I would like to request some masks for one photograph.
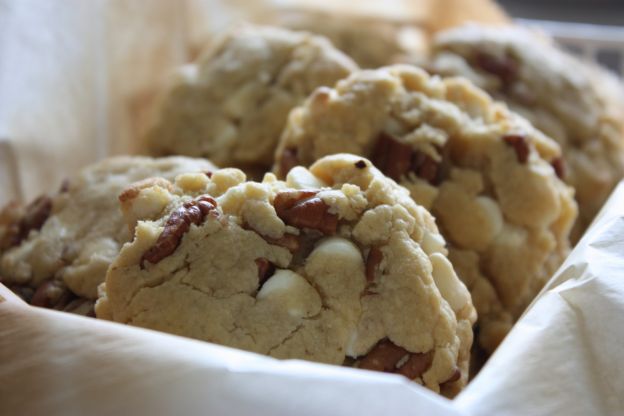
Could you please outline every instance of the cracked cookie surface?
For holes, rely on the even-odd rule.
[[[14,204],[7,206],[0,215],[0,241],[3,248],[0,258],[0,271],[1,281],[32,305],[89,314],[97,295],[97,286],[103,282],[107,268],[122,246],[131,236],[119,205],[118,197],[122,190],[137,181],[158,176],[171,179],[184,172],[216,170],[213,164],[205,160],[180,157],[159,158],[121,156],[108,159],[90,166],[63,184],[59,192],[54,195],[40,197],[24,208]],[[141,201],[136,201],[133,209],[142,215],[155,215],[144,207]]]
[[[466,26],[439,34],[435,40],[431,68],[439,74],[466,77],[498,99],[505,101],[511,108],[526,117],[539,129],[557,141],[561,146],[565,165],[559,168],[564,180],[576,189],[575,196],[579,206],[579,218],[573,234],[575,240],[579,238],[603,204],[616,184],[624,175],[624,86],[612,74],[568,54],[554,45],[553,41],[545,36],[519,28],[493,28],[474,26]]]
[[[176,154],[207,157],[220,166],[238,167],[248,171],[266,171],[272,165],[272,155],[291,108],[299,104],[318,86],[331,85],[357,68],[354,62],[331,45],[327,39],[304,32],[295,32],[271,27],[243,26],[225,34],[205,51],[196,63],[182,68],[176,81],[164,98],[159,118],[146,139],[149,151],[155,155]]]
[[[160,219],[138,218],[133,241],[125,246],[109,269],[96,306],[97,317],[186,336],[282,358],[295,358],[402,374],[430,388],[452,396],[466,383],[475,312],[467,289],[457,277],[446,257],[445,241],[438,232],[433,217],[410,198],[408,193],[362,158],[345,154],[326,157],[307,169],[298,166],[289,172],[285,181],[278,181],[273,174],[267,174],[262,182],[248,182],[242,172],[236,169],[217,170],[208,182],[198,187],[192,180],[144,188],[136,197],[166,193],[170,202]]]
[[[449,256],[457,272],[469,289],[479,316],[479,340],[482,347],[491,352],[507,333],[512,324],[569,252],[568,235],[577,211],[572,190],[557,177],[555,167],[561,156],[558,145],[535,129],[527,122],[493,101],[483,92],[465,80],[430,76],[421,69],[405,66],[394,66],[375,70],[361,71],[339,82],[334,89],[319,87],[301,107],[292,111],[276,154],[275,170],[280,177],[293,165],[308,165],[324,155],[340,152],[348,152],[369,157],[380,170],[407,188],[414,200],[432,212],[449,245]]]

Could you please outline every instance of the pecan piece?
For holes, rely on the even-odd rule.
[[[518,65],[516,61],[512,56],[508,55],[504,57],[497,57],[487,53],[479,52],[474,58],[475,65],[484,71],[497,76],[501,81],[505,88],[514,81],[518,71]]]
[[[411,353],[407,360],[396,372],[403,375],[412,380],[420,377],[425,372],[429,369],[433,360],[433,353],[434,352],[430,351],[426,353]]]
[[[52,309],[63,308],[70,302],[73,296],[71,293],[63,283],[57,280],[52,279],[43,283],[37,288],[32,297],[30,304],[35,306]]]
[[[377,269],[383,258],[383,254],[380,248],[376,247],[371,247],[368,254],[365,267],[366,277],[367,282],[370,283],[374,281]]]
[[[524,135],[516,134],[512,134],[503,136],[503,140],[509,145],[514,148],[518,162],[523,164],[527,163],[529,156],[530,152],[529,143]]]
[[[298,150],[292,147],[288,147],[283,150],[279,162],[279,170],[280,176],[285,176],[291,169],[300,164],[298,158]]]
[[[412,154],[412,149],[409,145],[399,142],[392,136],[385,132],[381,132],[378,137],[372,159],[373,164],[386,175],[395,180],[400,180],[398,179],[410,170]]]
[[[440,182],[440,174],[439,163],[437,162],[431,157],[423,152],[417,151],[414,155],[411,168],[416,174],[419,177],[433,185],[438,185]]]
[[[19,233],[16,237],[16,241],[14,241],[14,245],[18,244],[29,235],[30,231],[35,230],[40,230],[50,215],[52,208],[52,199],[44,194],[36,199],[26,207],[24,216],[22,218],[19,223]]]
[[[373,164],[386,175],[397,181],[409,171],[415,172],[417,176],[434,185],[440,184],[440,174],[439,163],[428,155],[422,152],[413,150],[411,146],[400,142],[390,135],[384,132],[379,135],[373,156]]]
[[[359,368],[401,374],[413,380],[419,377],[430,368],[433,358],[433,352],[421,353],[412,353],[387,339],[383,339],[365,356],[360,361]]]
[[[196,200],[184,203],[183,206],[175,210],[166,221],[164,229],[154,245],[147,250],[143,255],[140,262],[142,268],[145,261],[155,264],[172,254],[178,247],[184,234],[190,229],[191,224],[200,225],[208,214],[216,215],[216,210],[217,202],[212,198],[208,196],[201,196]]]
[[[445,381],[441,384],[452,383],[458,381],[461,377],[461,373],[460,369],[456,367],[454,370],[453,374]]]
[[[95,312],[94,308],[95,304],[94,301],[86,299],[77,298],[72,301],[62,308],[59,309],[70,313],[91,317],[95,317]]]
[[[360,360],[359,368],[377,371],[392,372],[395,370],[396,366],[402,358],[409,354],[409,352],[403,348],[398,346],[387,339],[381,341],[365,356]]]
[[[265,258],[256,258],[255,262],[258,268],[258,272],[259,286],[261,287],[266,281],[269,277],[273,275],[275,271],[275,267],[270,261]]]
[[[274,207],[278,216],[287,224],[299,228],[305,228],[317,230],[325,234],[335,234],[338,223],[338,216],[328,212],[329,208],[322,199],[316,196],[319,191],[301,190],[297,191],[286,191],[278,193],[274,200]]]
[[[552,166],[556,174],[559,178],[563,180],[565,178],[566,172],[566,168],[564,160],[562,157],[559,157],[554,159],[551,163]]]
[[[297,252],[301,246],[300,237],[296,235],[290,234],[284,234],[282,237],[274,239],[275,238],[264,237],[266,241],[270,244],[277,245],[283,247],[287,249],[292,253]]]

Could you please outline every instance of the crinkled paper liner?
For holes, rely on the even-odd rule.
[[[0,284],[0,409],[2,414],[92,414],[303,415],[384,415],[395,414],[454,415],[616,415],[624,411],[624,189],[622,182],[586,235],[479,374],[454,401],[447,400],[399,376],[293,360],[285,361],[161,333],[27,306]]]

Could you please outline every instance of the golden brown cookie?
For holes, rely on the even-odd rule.
[[[303,32],[295,32],[271,27],[243,26],[226,33],[206,50],[196,63],[180,69],[177,81],[165,95],[159,117],[146,138],[149,152],[155,155],[168,155],[175,154],[208,157],[220,166],[240,167],[249,172],[263,172],[271,167],[274,150],[291,108],[299,104],[318,86],[331,85],[357,68],[354,62],[336,49],[324,38]]]
[[[335,155],[320,160],[308,170],[300,167],[291,170],[284,182],[268,173],[262,182],[248,182],[242,172],[236,169],[217,170],[208,182],[202,174],[178,177],[174,184],[156,184],[144,188],[126,203],[147,202],[155,195],[167,195],[153,200],[155,212],[167,201],[161,218],[128,218],[130,225],[136,223],[133,241],[123,248],[109,270],[96,307],[97,317],[186,336],[282,358],[295,358],[402,374],[434,390],[452,396],[466,383],[475,312],[468,292],[447,259],[445,244],[430,214],[411,199],[407,191],[375,169],[368,160],[351,155]]]
[[[83,303],[90,301],[90,307],[97,296],[97,286],[103,281],[108,266],[131,236],[119,206],[118,197],[121,191],[137,180],[158,176],[171,179],[183,172],[211,171],[216,169],[211,163],[203,159],[176,157],[158,159],[122,156],[111,158],[87,167],[70,180],[66,181],[57,194],[41,196],[25,207],[9,204],[0,216],[0,240],[4,251],[0,252],[0,273],[2,283],[11,288],[28,302],[37,306],[74,311],[89,310]],[[140,216],[157,215],[161,213],[147,210],[141,200],[136,200],[133,208]]]
[[[431,65],[433,70],[443,75],[465,76],[497,98],[507,103],[511,109],[526,117],[536,127],[557,141],[562,149],[563,159],[556,166],[561,177],[576,190],[575,196],[579,206],[579,218],[574,231],[574,240],[578,239],[606,200],[613,188],[624,175],[624,85],[612,75],[561,50],[548,37],[517,27],[493,28],[474,25],[450,30],[438,35],[434,42],[434,52]]]
[[[300,107],[292,111],[277,152],[275,169],[280,177],[291,167],[300,164],[306,166],[327,154],[349,152],[367,157],[383,172],[407,188],[416,202],[431,211],[450,246],[449,256],[459,275],[469,288],[479,315],[479,342],[487,351],[493,351],[525,308],[569,252],[568,235],[577,211],[572,190],[558,178],[556,168],[562,156],[558,145],[467,81],[462,79],[441,79],[415,67],[394,66],[375,70],[361,71],[338,83],[335,88],[320,88]]]

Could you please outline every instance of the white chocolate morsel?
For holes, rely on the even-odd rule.
[[[441,293],[443,298],[448,302],[453,310],[457,313],[470,301],[470,295],[464,284],[460,281],[455,273],[451,264],[445,256],[439,253],[432,253],[430,257],[433,269],[432,274],[436,284]]]
[[[315,176],[309,171],[301,166],[297,166],[290,170],[286,178],[286,184],[291,187],[297,189],[319,189],[326,186],[320,179]]]
[[[272,302],[282,308],[286,309],[289,315],[297,318],[310,317],[315,315],[320,311],[322,304],[320,296],[312,286],[300,275],[289,270],[283,270],[279,269],[264,284],[256,297],[260,301],[264,300]]]

